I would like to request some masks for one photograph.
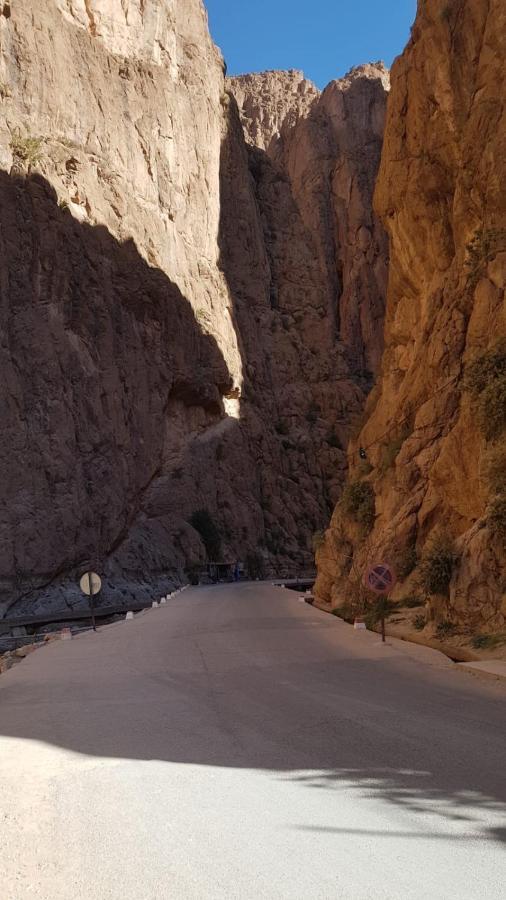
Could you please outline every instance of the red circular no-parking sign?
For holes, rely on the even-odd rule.
[[[364,586],[368,589],[378,594],[388,594],[392,589],[396,582],[396,576],[393,569],[389,564],[383,563],[377,563],[368,568],[364,577]]]

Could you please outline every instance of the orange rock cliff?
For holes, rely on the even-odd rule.
[[[367,402],[360,432],[350,445],[348,483],[317,553],[318,568],[317,595],[321,604],[339,606],[353,595],[353,581],[371,560],[384,558],[396,565],[400,578],[393,598],[417,595],[428,605],[428,629],[460,626],[474,633],[499,633],[506,623],[506,320],[505,301],[506,249],[506,95],[503,75],[506,56],[506,9],[501,0],[472,0],[464,4],[431,0],[422,0],[407,49],[393,66],[382,157],[373,204],[390,238],[390,259],[384,352],[379,376]]]

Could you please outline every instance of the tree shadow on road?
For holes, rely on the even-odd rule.
[[[295,775],[294,780],[305,787],[355,793],[357,803],[364,801],[385,802],[403,811],[424,816],[420,831],[406,831],[344,828],[329,826],[296,826],[300,831],[343,834],[459,841],[483,838],[506,843],[506,804],[499,796],[504,797],[504,792],[498,791],[496,796],[469,787],[459,786],[459,778],[455,779],[453,784],[445,778],[440,780],[435,772],[388,768],[343,768],[325,772]]]

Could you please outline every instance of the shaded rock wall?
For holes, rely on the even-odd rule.
[[[506,163],[506,110],[503,72],[506,53],[506,11],[501,0],[471,0],[467,3],[424,0],[420,5],[409,45],[393,67],[383,153],[374,203],[389,233],[391,258],[384,349],[380,378],[368,400],[364,427],[349,453],[351,481],[363,481],[374,490],[374,525],[366,538],[351,504],[338,505],[319,555],[317,591],[321,602],[338,605],[349,593],[351,573],[363,571],[368,560],[387,556],[404,573],[395,596],[417,592],[428,597],[429,618],[453,623],[477,631],[499,631],[506,622],[505,542],[506,507],[504,474],[506,470],[506,359],[501,338],[505,339],[506,209],[504,182]],[[453,541],[456,560],[448,589],[435,594],[421,585],[420,562],[433,545]],[[477,358],[486,376],[474,392],[468,388],[471,365]],[[358,446],[367,447],[368,462],[359,460]],[[492,352],[495,364],[485,362]]]
[[[374,354],[360,345],[368,329],[337,329],[341,293],[348,274],[347,256],[332,264],[329,239],[342,225],[333,220],[322,239],[288,161],[279,161],[262,145],[246,148],[235,100],[226,91],[221,56],[209,38],[204,8],[198,0],[47,0],[18,0],[0,20],[0,236],[1,396],[3,429],[0,438],[0,608],[37,609],[79,603],[74,584],[83,567],[93,564],[104,576],[104,600],[124,600],[180,577],[186,565],[206,559],[204,545],[189,520],[196,509],[208,509],[222,537],[222,557],[233,561],[255,551],[269,564],[295,569],[311,565],[311,535],[327,521],[344,478],[349,422],[362,406]],[[368,142],[373,129],[376,163],[385,93],[374,75],[358,92],[371,90],[371,115],[353,122],[353,147]],[[293,98],[278,114],[279,129],[298,128],[315,88],[299,106]],[[346,238],[360,269],[370,246],[356,235],[357,220]],[[359,192],[366,226],[374,231],[366,193]],[[372,238],[370,269],[378,266],[376,238]],[[331,288],[327,266],[338,271],[340,282]],[[336,157],[332,156],[324,176],[331,185]],[[281,103],[285,90],[277,89],[274,101]],[[316,147],[312,164],[315,177],[318,169]],[[293,76],[280,74],[281,85]]]

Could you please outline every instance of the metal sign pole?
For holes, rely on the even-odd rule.
[[[94,599],[92,587],[92,573],[88,571],[88,581],[90,601],[90,606],[92,622],[93,629],[96,633],[96,625],[94,609]]]
[[[364,577],[363,582],[364,586],[375,593],[380,595],[376,609],[376,622],[380,619],[381,627],[381,639],[382,643],[386,643],[386,629],[385,622],[388,609],[388,597],[396,582],[396,576],[392,566],[386,563],[378,563],[368,568]]]

